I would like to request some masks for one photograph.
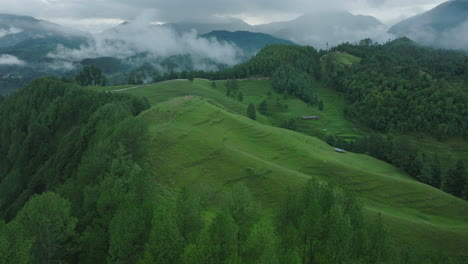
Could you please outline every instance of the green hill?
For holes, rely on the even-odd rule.
[[[442,250],[450,254],[461,254],[468,243],[468,204],[462,200],[416,181],[401,173],[397,168],[368,156],[350,153],[340,154],[333,151],[332,147],[317,138],[270,126],[280,118],[297,118],[302,115],[318,113],[318,109],[306,105],[296,98],[281,98],[280,102],[290,105],[287,112],[274,111],[268,116],[258,115],[258,122],[243,117],[247,104],[251,102],[255,104],[264,99],[268,99],[269,81],[244,81],[239,83],[240,91],[245,94],[243,102],[225,96],[223,82],[217,82],[217,88],[210,88],[210,81],[198,80],[193,82],[178,80],[122,91],[130,94],[147,97],[154,107],[140,116],[150,127],[150,137],[147,147],[148,155],[146,159],[159,181],[173,187],[202,184],[222,189],[236,182],[244,182],[259,200],[270,208],[274,208],[285,192],[287,186],[294,188],[301,186],[311,177],[317,177],[322,180],[335,182],[343,188],[354,191],[364,202],[367,214],[373,217],[377,211],[382,213],[394,239],[403,245],[424,249]],[[331,104],[339,99],[335,92],[321,98],[326,102],[322,120],[314,122],[315,130],[321,130],[326,127],[333,133],[359,133],[359,129],[343,119],[342,112],[345,103]],[[317,88],[319,95],[327,95],[326,91]],[[278,94],[272,93],[274,99]]]
[[[332,148],[318,139],[282,129],[262,125],[230,111],[221,106],[201,98],[192,96],[186,96],[156,105],[150,110],[142,114],[140,118],[151,124],[147,161],[153,169],[159,180],[170,186],[179,187],[202,183],[220,188],[239,182],[245,183],[260,201],[274,208],[288,186],[296,188],[302,185],[311,177],[318,177],[323,180],[335,181],[342,187],[356,192],[364,201],[367,212],[372,215],[381,211],[395,239],[402,243],[427,249],[442,250],[453,254],[462,253],[468,242],[468,203],[423,184],[417,182],[402,174],[393,166],[366,156],[351,153],[341,154],[334,152]]]

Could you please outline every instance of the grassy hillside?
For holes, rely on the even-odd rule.
[[[146,159],[160,181],[170,186],[177,187],[202,183],[221,189],[237,182],[243,182],[252,190],[257,198],[270,208],[274,208],[287,187],[296,188],[305,183],[308,178],[315,177],[329,181],[334,181],[342,187],[354,191],[363,199],[367,213],[374,216],[376,212],[381,212],[386,220],[395,239],[402,243],[427,249],[442,250],[452,254],[461,253],[468,243],[468,203],[423,184],[417,182],[400,173],[395,167],[367,156],[350,153],[342,154],[334,152],[332,148],[318,139],[287,130],[264,125],[241,116],[209,100],[193,96],[185,96],[155,105],[152,109],[144,113],[139,117],[152,124],[150,129],[152,137],[147,146],[150,154]]]
[[[167,81],[134,89],[125,90],[137,86],[133,85],[100,87],[90,87],[90,89],[102,91],[111,90],[122,90],[126,93],[139,96],[145,96],[152,105],[180,96],[193,95],[211,99],[236,113],[245,115],[248,104],[253,102],[257,107],[264,100],[268,101],[269,111],[268,116],[257,115],[258,121],[264,124],[279,126],[284,120],[295,119],[297,123],[298,131],[310,135],[328,135],[333,134],[346,139],[352,139],[372,132],[368,128],[359,126],[344,118],[344,110],[349,104],[343,95],[316,82],[314,88],[320,100],[324,101],[324,110],[320,112],[316,106],[310,106],[293,96],[280,94],[274,91],[269,80],[247,80],[238,82],[239,90],[244,96],[244,100],[240,102],[234,98],[226,97],[226,90],[225,81],[216,81],[216,88],[212,88],[210,80],[196,79],[192,82],[184,80]],[[468,146],[465,140],[461,138],[452,138],[443,142],[435,140],[431,137],[418,135],[406,136],[410,142],[416,144],[429,153],[438,154],[442,160],[449,159],[466,159]],[[320,120],[300,120],[301,116],[317,115]],[[288,109],[284,110],[276,104],[278,100],[281,106],[288,105]],[[339,53],[342,55],[347,53]]]
[[[298,127],[298,131],[312,135],[319,133],[328,134],[339,134],[344,136],[353,137],[361,134],[359,128],[343,118],[343,112],[346,105],[345,99],[339,94],[333,91],[323,87],[320,83],[316,83],[315,89],[320,98],[324,103],[324,111],[319,111],[317,107],[308,105],[302,101],[293,96],[280,94],[274,91],[269,80],[247,80],[239,82],[239,90],[243,95],[244,99],[241,103],[237,98],[226,97],[226,90],[225,81],[217,81],[215,89],[211,87],[211,82],[207,80],[197,79],[192,82],[184,80],[179,80],[159,83],[139,88],[122,91],[133,95],[147,97],[151,104],[156,104],[172,98],[189,95],[195,95],[210,99],[222,105],[228,109],[239,114],[245,115],[248,104],[253,103],[258,107],[262,100],[267,100],[269,112],[266,116],[258,115],[258,121],[265,124],[274,125],[279,126],[283,120],[296,119]],[[125,89],[133,86],[116,86],[114,87],[92,87],[89,89],[104,90],[116,90]],[[318,120],[301,120],[301,116],[317,115],[321,118]],[[283,108],[287,104],[287,111]]]
[[[329,54],[326,56],[331,56],[332,60],[343,65],[349,66],[360,62],[361,60],[361,58],[357,57],[346,52],[334,52]]]
[[[450,254],[460,254],[468,244],[468,206],[466,202],[409,178],[393,166],[367,156],[350,153],[342,154],[335,153],[330,146],[316,138],[271,126],[283,119],[296,118],[300,132],[313,135],[317,131],[324,133],[339,133],[353,137],[364,132],[343,118],[343,110],[347,102],[336,93],[317,84],[316,90],[326,107],[321,111],[289,96],[285,97],[272,91],[269,80],[250,80],[239,82],[239,89],[244,95],[243,102],[225,95],[225,87],[221,81],[217,82],[216,88],[211,88],[211,82],[199,79],[192,82],[181,80],[161,83],[121,92],[147,97],[153,108],[139,117],[150,123],[152,138],[148,145],[150,155],[146,159],[162,183],[177,187],[201,183],[221,189],[240,181],[248,185],[257,198],[270,208],[274,208],[287,187],[295,188],[301,186],[309,177],[317,177],[323,180],[334,181],[342,187],[356,192],[364,202],[367,214],[372,217],[381,212],[395,239],[403,244],[427,249],[442,250]],[[272,107],[268,116],[258,115],[258,123],[244,117],[248,103],[258,104],[265,99]],[[315,121],[303,121],[298,118],[304,115],[318,115],[322,119]],[[276,100],[288,105],[287,111],[275,107]]]

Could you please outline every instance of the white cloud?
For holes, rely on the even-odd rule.
[[[14,56],[7,54],[0,54],[0,65],[12,65],[23,66],[27,64],[23,61]]]
[[[190,54],[194,57],[207,58],[215,62],[223,64],[233,65],[239,62],[238,59],[241,52],[238,48],[228,43],[221,43],[214,39],[210,39],[200,38],[195,31],[182,34],[177,33],[166,27],[151,25],[150,22],[154,21],[152,13],[147,13],[134,21],[95,35],[92,42],[77,49],[70,49],[63,46],[59,45],[56,50],[48,55],[51,58],[66,61],[77,61],[87,58],[107,57],[127,58],[147,51],[151,57],[158,58],[162,58],[174,55],[185,54]]]
[[[22,29],[11,26],[7,29],[0,29],[0,37],[3,37],[7,35],[13,34],[17,34],[22,32],[23,31]]]
[[[157,12],[157,20],[173,22],[183,20],[205,19],[214,15],[223,16],[227,15],[241,17],[254,24],[282,20],[297,14],[302,14],[324,9],[344,9],[353,13],[374,15],[385,22],[395,22],[399,19],[425,11],[445,1],[443,0],[414,0],[410,1],[404,0],[291,0],[287,1],[271,0],[239,0],[235,1],[229,0],[135,0],[131,1],[123,0],[49,0],[45,2],[36,0],[0,0],[0,6],[2,6],[2,12],[29,15],[55,21],[62,19],[74,20],[85,25],[90,23],[85,19],[110,19],[131,20],[136,17],[144,10],[152,9]]]

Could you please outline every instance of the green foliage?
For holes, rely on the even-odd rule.
[[[297,123],[295,119],[292,118],[288,120],[283,122],[281,125],[281,127],[287,129],[295,131],[297,130]]]
[[[243,102],[244,97],[242,92],[239,91],[238,96],[237,97],[238,101]]]
[[[205,246],[205,263],[209,264],[226,263],[238,263],[238,227],[228,212],[222,212],[217,214],[207,231],[206,236],[203,241],[203,245]]]
[[[107,82],[105,75],[102,73],[101,69],[93,65],[89,66],[85,66],[75,78],[78,83],[83,86],[105,86]]]
[[[152,227],[149,236],[147,245],[145,247],[148,252],[152,255],[152,259],[157,263],[178,263],[183,251],[183,238],[180,233],[177,224],[175,214],[175,208],[171,201],[163,200],[158,205],[155,210],[152,222]],[[188,229],[187,227],[182,225],[183,228]],[[190,235],[190,232],[185,235]]]
[[[319,100],[318,105],[318,107],[319,111],[323,111],[324,109],[324,104],[322,100]]]
[[[360,45],[342,44],[333,50],[344,51],[363,58],[360,64],[352,67],[339,67],[325,59],[325,66],[329,84],[346,95],[353,104],[347,111],[348,116],[374,129],[384,132],[396,131],[402,133],[420,132],[431,135],[440,140],[444,140],[452,136],[466,136],[467,127],[466,112],[468,99],[466,95],[466,76],[468,61],[468,55],[459,52],[435,50],[401,42],[401,40],[396,40],[382,45],[374,44],[364,41]]]
[[[289,192],[276,216],[276,224],[280,240],[280,251],[282,255],[283,262],[292,258],[299,258],[301,263],[342,263],[346,262],[367,263],[386,261],[391,257],[385,252],[390,250],[387,233],[381,232],[382,226],[381,222],[377,222],[375,231],[365,222],[362,211],[362,206],[352,195],[346,194],[332,185],[321,184],[317,181],[310,180],[300,193]],[[377,257],[373,258],[369,257],[370,253]],[[373,243],[378,246],[372,248]]]
[[[247,110],[247,117],[248,117],[253,120],[257,119],[256,118],[256,110],[254,104],[249,104]]]
[[[305,102],[313,105],[318,103],[318,99],[313,90],[313,82],[310,76],[304,72],[293,66],[289,64],[283,64],[274,71],[271,78],[273,88],[279,93],[290,94],[299,98]]]
[[[184,187],[179,193],[177,198],[176,205],[175,214],[179,231],[183,239],[184,245],[196,242],[196,239],[200,233],[204,225],[201,215],[201,202],[199,197],[193,193],[194,192],[187,187]]]
[[[28,201],[15,218],[14,220],[24,233],[31,237],[33,242],[30,253],[35,263],[50,263],[54,261],[63,261],[72,253],[73,247],[71,241],[75,235],[75,228],[77,221],[76,217],[71,216],[71,203],[53,192],[48,192],[41,195],[34,196]]]
[[[267,115],[268,113],[268,105],[266,100],[263,100],[260,104],[258,108],[260,113],[264,115]]]
[[[459,159],[454,166],[448,169],[443,180],[443,184],[442,188],[447,192],[459,197],[464,197],[466,200],[468,197],[466,197],[467,191],[468,174],[463,161]]]

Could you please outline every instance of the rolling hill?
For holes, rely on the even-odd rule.
[[[285,192],[286,185],[296,189],[313,176],[325,181],[335,182],[341,187],[356,192],[364,202],[366,213],[371,217],[380,212],[388,225],[392,236],[400,244],[418,249],[442,250],[450,255],[462,254],[468,243],[468,204],[462,200],[420,183],[403,174],[396,168],[386,163],[367,156],[350,153],[342,154],[334,152],[333,148],[317,138],[270,126],[272,117],[259,115],[259,122],[253,121],[243,116],[247,104],[259,99],[247,93],[243,102],[226,97],[221,90],[210,88],[210,82],[201,80],[192,82],[180,80],[167,82],[134,89],[123,90],[122,92],[140,96],[145,95],[154,106],[142,114],[139,118],[149,124],[151,137],[148,141],[146,160],[160,181],[175,188],[203,183],[221,189],[237,182],[244,182],[250,189],[256,198],[269,208],[274,209],[278,201]],[[267,81],[245,81],[252,87],[259,87],[262,94],[268,86]],[[322,123],[317,127],[345,131],[349,124],[343,123],[334,128]],[[314,109],[302,108],[296,104],[297,113],[314,113]],[[348,130],[357,132],[351,125]],[[338,119],[323,118],[329,121]]]

